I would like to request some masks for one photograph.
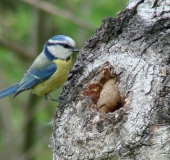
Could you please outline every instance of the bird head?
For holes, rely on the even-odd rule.
[[[44,52],[47,58],[52,61],[55,59],[60,59],[67,60],[70,56],[72,53],[73,52],[77,52],[79,51],[77,47],[75,45],[75,41],[69,37],[62,35],[58,35],[53,37],[47,41],[44,47]]]

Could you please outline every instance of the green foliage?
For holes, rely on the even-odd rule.
[[[17,7],[19,8],[15,11],[15,15],[13,15],[14,21],[14,22],[11,27],[13,32],[14,33],[18,33],[16,34],[11,34],[12,37],[10,38],[15,38],[12,40],[20,41],[20,45],[24,44],[24,45],[28,43],[29,38],[29,34],[28,33],[30,32],[31,28],[32,18],[30,12],[31,14],[31,9],[28,5],[23,4],[23,5]]]
[[[66,20],[59,16],[51,15],[23,2],[18,1],[4,0],[0,1],[0,7],[1,11],[0,16],[0,66],[0,88],[4,88],[19,81],[27,69],[31,64],[32,57],[38,54],[37,48],[42,48],[46,40],[55,34],[64,34],[74,38],[79,48],[83,47],[83,46],[86,41],[94,32],[100,26],[102,19],[110,16],[115,17],[117,12],[122,9],[125,8],[126,0],[113,0],[115,1],[105,0],[92,1],[88,0],[87,1],[79,0],[61,0],[53,2],[53,5],[71,13],[80,19],[84,20],[93,27],[88,29],[81,27],[73,22]],[[52,152],[50,148],[48,148],[48,144],[50,144],[50,138],[52,131],[52,127],[49,123],[55,112],[57,104],[58,103],[45,101],[43,97],[31,97],[29,92],[23,93],[14,99],[10,96],[1,100],[0,101],[0,151],[1,149],[0,159],[8,159],[13,160],[17,159],[32,160],[46,160],[51,159]],[[26,131],[29,131],[31,140],[30,144],[25,144],[27,139],[25,139]],[[61,90],[57,90],[52,93],[52,97],[57,98]],[[4,45],[3,41],[7,42],[7,45]],[[10,47],[12,43],[14,47]],[[20,52],[15,48],[19,48]],[[29,129],[30,126],[33,129]],[[9,155],[9,151],[11,151]]]
[[[21,61],[18,60],[18,56],[17,58],[16,56],[12,51],[8,50],[5,49],[1,47],[0,50],[0,64],[2,69],[0,69],[2,70],[0,71],[4,73],[2,74],[5,80],[6,78],[8,83],[8,80],[11,84],[16,82],[17,81],[19,76],[20,76],[20,74],[24,73],[24,72],[25,64]],[[20,66],[24,66],[24,67],[20,67]]]

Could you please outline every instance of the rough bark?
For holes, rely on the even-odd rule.
[[[59,105],[54,116],[53,132],[51,138],[54,160],[71,159],[93,159],[98,160],[102,159],[119,160],[129,160],[133,159],[138,160],[170,160],[170,43],[170,1],[166,0],[131,0],[126,9],[118,14],[116,18],[108,18],[104,19],[101,26],[87,42],[79,54],[73,68],[73,71],[83,64],[85,65],[83,71],[75,74],[70,74],[68,81],[65,84],[60,98],[67,99],[71,99],[75,94],[76,96],[69,104],[63,105]],[[115,99],[113,103],[112,99]]]

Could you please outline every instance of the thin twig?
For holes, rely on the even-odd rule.
[[[37,0],[22,0],[22,1],[31,5],[37,8],[45,11],[56,16],[62,17],[63,18],[74,23],[83,28],[87,29],[91,31],[96,29],[96,26],[95,25],[88,22],[84,20],[83,20],[77,16],[70,12],[53,5],[51,3],[43,1]]]
[[[35,56],[32,55],[34,54],[30,54],[32,53],[25,51],[27,50],[23,48],[16,45],[12,43],[8,43],[7,41],[3,40],[0,39],[0,45],[8,49],[13,51],[19,56],[23,58],[28,59],[32,61],[35,57]]]

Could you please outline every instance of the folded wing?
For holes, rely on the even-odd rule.
[[[53,63],[41,69],[31,69],[27,71],[27,72],[21,80],[18,85],[16,92],[14,93],[14,97],[16,96],[23,91],[27,90],[44,81],[48,79],[54,74],[57,69],[57,66]]]

